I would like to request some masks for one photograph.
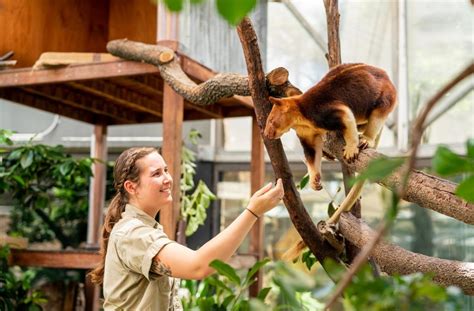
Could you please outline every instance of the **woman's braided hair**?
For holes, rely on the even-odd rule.
[[[151,153],[159,151],[157,149],[148,147],[137,147],[128,149],[121,153],[115,162],[114,171],[114,186],[116,193],[108,207],[103,226],[100,251],[101,259],[100,264],[93,270],[89,274],[93,283],[99,284],[103,283],[105,261],[107,250],[109,237],[113,227],[121,218],[129,199],[127,192],[124,187],[124,183],[128,180],[135,183],[139,183],[140,168],[136,164],[137,161]]]

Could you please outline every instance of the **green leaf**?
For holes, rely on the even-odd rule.
[[[355,184],[357,181],[362,180],[379,181],[391,174],[394,171],[404,163],[404,159],[400,158],[388,158],[382,157],[373,160],[369,163],[366,169],[354,179],[352,180],[352,184]]]
[[[9,154],[8,159],[11,160],[15,160],[19,159],[22,154],[24,150],[23,148],[19,148],[14,150]]]
[[[271,261],[267,258],[260,261],[257,261],[253,266],[248,272],[245,279],[243,286],[246,286],[247,284],[257,272],[262,267]]]
[[[432,162],[432,166],[435,172],[439,174],[444,176],[449,175],[471,171],[472,173],[474,170],[474,161],[469,161],[469,159],[456,154],[446,147],[444,146],[439,146],[433,158]]]
[[[217,288],[223,289],[224,290],[230,293],[232,293],[232,289],[225,285],[225,283],[218,279],[214,277],[210,277],[205,280],[209,283],[209,284],[214,286]]]
[[[309,182],[309,174],[307,173],[300,181],[298,185],[297,184],[297,189],[301,190],[304,189]]]
[[[26,183],[22,177],[18,175],[13,175],[12,178],[16,181],[23,187],[25,187]]]
[[[466,143],[467,155],[470,159],[474,160],[474,138],[470,138],[472,139],[468,139]]]
[[[317,262],[317,260],[313,253],[309,250],[307,250],[302,254],[302,258],[301,259],[304,264],[305,262],[306,268],[307,266],[308,270],[311,270],[312,266]]]
[[[262,301],[264,301],[266,297],[272,288],[270,287],[265,287],[267,288],[262,288],[259,292],[257,296],[257,300],[258,299]]]
[[[334,203],[332,200],[328,205],[328,207],[327,212],[329,217],[331,217],[334,213],[336,210],[335,205],[334,207]]]
[[[216,2],[218,11],[220,15],[232,25],[236,25],[240,23],[240,22],[255,6],[257,2],[256,0],[217,0]]]
[[[460,197],[471,203],[474,203],[474,175],[469,177],[460,183],[456,189],[455,193]]]
[[[168,9],[169,10],[173,12],[178,12],[182,10],[183,6],[183,0],[164,0],[164,2],[166,6]]]
[[[20,163],[22,168],[24,169],[29,167],[32,164],[33,160],[34,152],[31,150],[29,150],[28,153],[22,155]]]
[[[219,260],[214,260],[210,263],[210,267],[214,268],[219,274],[224,276],[228,278],[231,282],[237,285],[240,285],[241,281],[240,277],[239,277],[234,269],[229,265]]]
[[[69,161],[67,161],[59,166],[59,170],[62,175],[65,176],[69,174],[73,168],[73,162]]]

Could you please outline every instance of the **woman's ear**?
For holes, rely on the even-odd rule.
[[[136,191],[136,184],[129,180],[126,180],[124,183],[124,188],[127,192],[128,193],[132,195],[135,195]]]

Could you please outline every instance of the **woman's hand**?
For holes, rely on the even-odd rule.
[[[258,216],[262,215],[276,206],[280,201],[283,198],[284,192],[282,181],[279,177],[276,184],[273,188],[271,182],[254,193],[250,199],[249,204],[247,208],[249,209]]]

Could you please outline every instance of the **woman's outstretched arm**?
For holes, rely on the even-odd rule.
[[[151,268],[151,272],[163,275],[163,274],[184,279],[201,279],[214,272],[209,266],[210,262],[216,259],[226,261],[233,255],[248,233],[257,219],[256,215],[261,217],[266,212],[270,210],[278,204],[282,198],[284,193],[281,179],[279,179],[273,188],[271,182],[259,190],[252,196],[246,209],[225,229],[212,239],[205,244],[198,250],[194,251],[177,243],[172,243],[165,246],[154,258]]]

